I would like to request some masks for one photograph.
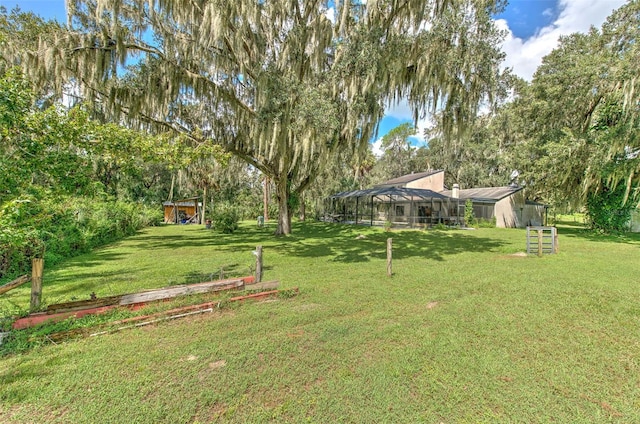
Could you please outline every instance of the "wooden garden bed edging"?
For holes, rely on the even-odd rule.
[[[91,314],[100,314],[119,306],[125,306],[131,309],[154,301],[171,299],[183,295],[189,295],[237,289],[243,289],[246,284],[254,283],[254,276],[252,276],[187,285],[175,286],[159,289],[148,290],[143,292],[86,300],[50,305],[45,312],[34,313],[22,318],[17,319],[12,325],[12,329],[25,329],[49,321],[57,322],[71,317],[78,318]]]
[[[220,308],[222,301],[211,301],[200,304],[185,306],[151,314],[133,317],[99,325],[93,328],[93,333],[91,328],[82,328],[51,334],[46,337],[50,340],[56,342],[75,336],[86,336],[90,337],[114,333],[122,330],[145,326],[159,322],[190,316],[197,314],[209,312]],[[274,290],[243,296],[234,297],[226,301],[233,302],[248,300],[259,300],[279,294],[283,290]],[[111,326],[119,326],[119,327],[96,331],[95,330]],[[298,293],[299,289],[295,286],[291,291]]]
[[[149,315],[134,317],[110,323],[110,325],[115,325],[128,323],[132,324],[112,329],[90,334],[89,337],[107,334],[127,329],[149,325],[157,322],[175,319],[201,313],[210,312],[220,307],[221,301],[215,302],[215,301],[196,305],[192,305],[173,309]],[[227,299],[230,302],[242,301],[252,299],[261,299],[279,294],[282,290],[273,290],[244,296],[240,296]],[[291,290],[298,294],[299,289],[296,287]]]

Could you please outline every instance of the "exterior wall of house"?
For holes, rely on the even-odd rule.
[[[522,212],[523,218],[522,227],[527,226],[540,226],[545,225],[545,209],[544,205],[536,204],[525,204]]]
[[[544,205],[534,204],[526,204],[523,192],[520,191],[499,201],[495,204],[496,227],[503,228],[523,228],[527,226],[539,226],[544,225],[544,214],[545,212]]]
[[[496,227],[501,228],[511,228],[524,227],[526,224],[526,219],[524,211],[525,205],[525,201],[523,192],[519,191],[496,202],[495,207]]]
[[[516,211],[520,212],[519,205],[524,205],[524,202],[520,203],[515,198],[518,193],[496,202],[495,207],[496,227],[501,228],[515,228],[521,226],[519,217]]]
[[[636,210],[632,212],[630,226],[630,230],[633,232],[640,232],[640,210]]]
[[[437,192],[444,190],[444,171],[442,171],[423,178],[406,183],[406,188],[428,189]]]
[[[491,220],[495,215],[495,204],[490,202],[483,202],[473,201],[473,213],[475,218],[478,219]]]

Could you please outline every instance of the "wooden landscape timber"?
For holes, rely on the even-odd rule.
[[[138,293],[123,295],[118,304],[124,306],[132,304],[146,303],[157,300],[162,300],[179,296],[186,295],[200,294],[204,293],[236,289],[242,289],[245,283],[243,279],[230,279],[219,281],[195,284],[186,286],[178,286],[166,288],[158,290],[151,290]]]
[[[221,301],[211,301],[200,304],[185,306],[151,314],[133,317],[107,323],[91,328],[82,328],[50,334],[45,337],[50,340],[56,342],[75,337],[90,337],[114,333],[119,331],[148,325],[163,321],[181,318],[202,313],[210,312],[221,307]],[[285,290],[272,290],[245,296],[239,296],[228,299],[227,302],[235,302],[249,300],[258,300],[278,295]],[[298,287],[286,290],[288,292],[300,293]]]
[[[100,314],[119,306],[135,309],[150,302],[171,299],[176,297],[230,290],[242,290],[247,285],[253,284],[255,280],[253,276],[242,277],[187,285],[174,286],[135,293],[63,303],[51,305],[43,312],[33,313],[25,317],[15,320],[12,325],[12,329],[25,329],[49,321],[57,322],[71,317],[78,318],[91,314]],[[258,287],[250,290],[262,289]]]
[[[110,326],[125,324],[125,326],[105,331],[90,334],[90,336],[95,336],[117,331],[124,329],[146,325],[160,321],[184,317],[198,313],[211,312],[215,309],[219,309],[221,305],[222,301],[211,301],[200,304],[181,307],[148,315],[133,317],[109,323]],[[231,297],[227,302],[235,302],[247,300],[258,300],[277,295],[282,291],[280,290],[273,290],[244,296]],[[296,293],[300,291],[297,287],[290,290]]]
[[[12,281],[1,286],[0,287],[0,294],[1,294],[5,293],[30,281],[31,277],[27,275],[24,275]]]

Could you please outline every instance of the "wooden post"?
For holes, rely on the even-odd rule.
[[[388,238],[387,241],[387,276],[390,277],[392,276],[392,238]]]
[[[42,291],[42,282],[44,263],[44,259],[38,258],[34,258],[32,261],[31,294],[31,298],[30,307],[31,311],[37,310],[40,307]]]
[[[256,269],[255,282],[257,283],[261,282],[262,278],[262,270],[263,266],[262,257],[262,246],[257,246],[256,249],[255,253],[256,257]]]
[[[538,229],[537,231],[538,241],[538,256],[542,256],[543,252],[543,231],[542,229]]]
[[[30,277],[28,275],[24,275],[8,283],[1,286],[0,287],[0,294],[2,294],[19,286],[29,281],[30,281]]]
[[[553,236],[553,250],[556,255],[559,251],[559,241],[558,237],[557,228],[555,227],[552,228]]]

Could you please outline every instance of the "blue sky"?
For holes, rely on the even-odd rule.
[[[507,21],[510,28],[514,35],[520,38],[526,39],[535,35],[537,31],[551,24],[558,17],[559,11],[559,5],[557,0],[511,0],[504,12],[496,16],[497,19],[503,19]]]
[[[511,67],[514,73],[529,81],[541,61],[557,44],[558,37],[575,32],[586,32],[592,25],[599,27],[610,13],[624,4],[626,0],[510,0],[504,12],[495,17],[499,26],[507,31],[507,37],[502,47],[506,54],[505,67]],[[66,22],[65,0],[0,0],[0,4],[10,10],[18,4],[23,11],[31,11],[45,18]],[[391,129],[404,122],[413,122],[411,110],[405,105],[401,103],[388,109],[385,117],[380,124],[378,136],[381,137]],[[429,126],[429,119],[419,121],[417,126],[419,134],[413,141],[416,146],[425,144],[422,134],[424,129]],[[379,139],[374,145],[374,151],[379,145]]]
[[[558,15],[558,0],[511,0],[509,4],[503,13],[497,16],[509,22],[509,26],[515,35],[521,38],[527,38],[533,35],[536,31],[552,22]],[[66,20],[64,0],[0,0],[0,5],[10,9],[18,4],[23,11],[31,11],[43,17],[56,19],[63,22]]]

